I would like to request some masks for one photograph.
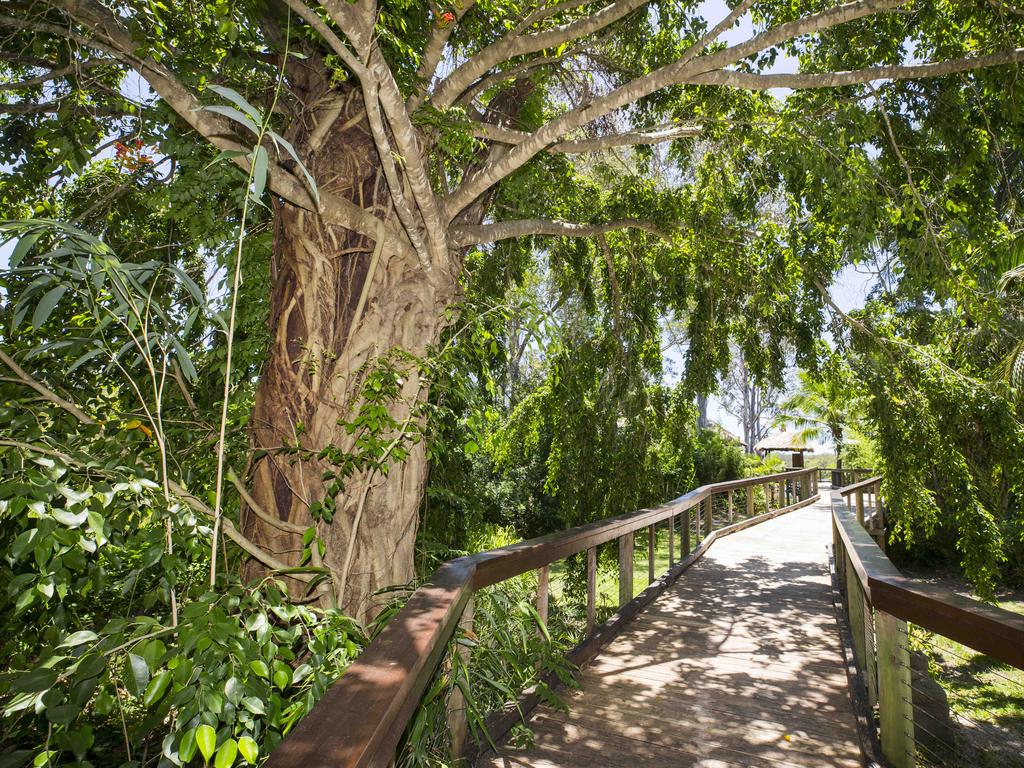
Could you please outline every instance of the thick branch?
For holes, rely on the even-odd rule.
[[[692,138],[700,135],[704,127],[698,125],[692,126],[666,124],[645,130],[629,131],[558,142],[547,148],[549,153],[576,154],[602,151],[607,149],[625,146],[652,145],[684,138]],[[473,132],[475,137],[515,146],[530,138],[531,134],[486,123],[474,123]]]
[[[450,22],[442,24],[437,3],[431,3],[434,25],[427,43],[421,57],[421,62],[417,72],[417,77],[421,84],[410,96],[407,102],[407,110],[411,113],[415,111],[425,98],[438,67],[443,57],[445,47],[458,22],[468,11],[475,4],[475,0],[468,0],[464,2],[455,4],[453,13],[454,19]]]
[[[786,73],[757,74],[721,70],[693,76],[687,82],[697,84],[716,85],[753,90],[765,90],[773,88],[807,89],[840,87],[861,84],[879,80],[901,80],[944,76],[977,69],[1020,62],[1024,61],[1024,47],[985,56],[962,58],[918,65],[892,65],[866,68],[857,70],[817,73]]]
[[[249,168],[248,149],[233,137],[233,130],[229,121],[202,109],[202,105],[169,69],[151,59],[140,59],[135,53],[137,46],[118,18],[94,0],[54,0],[54,5],[64,10],[73,19],[96,35],[94,39],[75,34],[63,27],[0,17],[0,23],[49,33],[73,40],[81,45],[110,54],[137,71],[163,100],[192,128],[218,149],[244,152],[232,160],[244,170]],[[328,223],[340,225],[372,238],[377,234],[377,217],[338,195],[322,194],[320,213]],[[275,162],[268,170],[268,186],[273,192],[294,205],[311,210],[317,209],[309,191],[296,176]],[[405,253],[410,249],[403,237],[388,227],[388,244],[398,252]]]
[[[722,67],[798,36],[819,32],[832,27],[902,5],[907,0],[860,0],[839,6],[786,23],[755,36],[749,40],[721,51],[705,56],[692,57],[690,52],[684,53],[680,60],[623,85],[588,103],[567,111],[533,133],[529,139],[517,145],[501,158],[469,176],[448,199],[446,209],[451,220],[490,187],[516,170],[561,137],[574,130],[665,87],[688,83],[696,76]],[[696,46],[706,45],[706,41],[701,41]],[[724,27],[724,20],[716,29]]]
[[[482,76],[499,64],[512,58],[556,47],[566,42],[591,35],[612,24],[647,4],[651,0],[617,0],[585,18],[542,31],[524,35],[512,33],[484,48],[457,68],[440,83],[430,99],[430,103],[435,107],[442,110],[451,106],[466,89]]]
[[[534,219],[514,220],[474,226],[466,225],[457,227],[453,234],[453,244],[462,247],[508,239],[537,235],[569,237],[590,237],[617,230],[630,228],[642,230],[662,238],[666,234],[652,222],[631,218],[623,218],[600,224],[582,224],[556,220]]]

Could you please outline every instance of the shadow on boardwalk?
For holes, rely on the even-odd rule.
[[[581,689],[570,696],[568,714],[541,707],[531,720],[535,744],[524,749],[505,748],[501,756],[490,755],[483,765],[517,767],[596,766],[860,766],[861,759],[832,608],[825,562],[830,531],[827,504],[819,503],[724,538],[714,544],[706,556],[625,629],[581,675]]]

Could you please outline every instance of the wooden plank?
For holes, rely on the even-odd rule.
[[[731,488],[727,493],[728,505],[728,519],[730,523],[734,522],[734,500],[733,496],[734,492]]]
[[[648,583],[652,583],[655,578],[655,528],[652,524],[648,529]]]
[[[619,606],[624,606],[633,599],[633,564],[634,534],[631,532],[619,538],[618,550],[619,566]]]
[[[746,516],[749,518],[754,516],[754,491],[756,490],[752,487],[746,489],[745,493],[746,495]]]
[[[592,547],[587,550],[587,632],[588,636],[595,626],[596,614],[596,577],[597,555],[596,547]]]
[[[691,510],[687,510],[683,513],[682,536],[682,547],[681,554],[684,558],[691,550]]]
[[[684,765],[859,766],[859,745],[831,603],[831,586],[822,566],[832,529],[827,502],[818,502],[762,522],[754,528],[740,523],[712,533],[702,542],[706,554],[619,633],[580,675],[581,689],[571,696],[567,715],[541,707],[531,722],[536,737],[534,746],[489,759],[486,765],[514,765],[532,768],[578,768]]]
[[[674,564],[675,560],[675,515],[668,518],[668,554],[670,567]]]
[[[906,642],[907,624],[880,610],[876,615],[879,683],[878,690],[880,737],[883,754],[895,768],[915,768],[914,714],[910,693],[911,689],[911,674],[909,653]]]
[[[858,524],[854,515],[839,491],[834,491],[831,498],[832,512],[848,563],[847,579],[858,581],[874,608],[942,635],[1020,669],[1024,669],[1024,616],[956,594],[932,585],[903,577],[863,527]]]
[[[538,570],[538,585],[536,603],[537,611],[542,623],[546,626],[548,622],[549,602],[549,590],[550,570],[549,566],[544,566]]]

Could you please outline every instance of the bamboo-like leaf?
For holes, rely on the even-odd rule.
[[[33,314],[31,323],[34,329],[38,330],[46,321],[50,316],[58,303],[68,289],[68,285],[58,285],[46,293],[37,304]]]
[[[253,134],[258,136],[261,131],[260,127],[251,119],[236,108],[224,105],[209,105],[201,108],[203,111],[207,111],[222,115],[240,124],[250,130]]]
[[[210,85],[209,89],[224,98],[232,102],[248,115],[252,120],[258,123],[262,123],[263,119],[261,113],[236,91],[226,86],[214,85]]]

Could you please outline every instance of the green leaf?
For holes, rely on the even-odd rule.
[[[37,693],[50,689],[57,680],[58,672],[54,669],[39,667],[16,677],[10,687],[10,693]]]
[[[229,768],[234,764],[238,751],[238,747],[237,742],[233,739],[227,739],[220,747],[217,751],[215,762],[215,768]]]
[[[252,173],[252,189],[251,194],[253,201],[260,204],[266,184],[268,169],[268,154],[266,150],[263,146],[256,147],[255,158]]]
[[[135,697],[139,697],[143,696],[149,682],[150,675],[149,666],[144,658],[135,654],[129,653],[126,668],[126,680],[128,689]]]
[[[259,749],[255,740],[247,736],[242,736],[237,743],[238,749],[244,760],[249,764],[255,764],[259,755]]]
[[[240,703],[243,708],[256,715],[265,715],[265,708],[264,703],[260,698],[253,696],[243,697]]]
[[[185,732],[178,747],[178,757],[182,764],[187,764],[192,758],[197,750],[196,729],[192,728]]]
[[[46,708],[46,715],[49,720],[55,724],[67,726],[79,715],[80,708],[72,704],[65,704]]]
[[[143,701],[144,706],[150,707],[159,701],[165,694],[173,676],[172,671],[164,669],[157,673],[150,681],[145,690]]]
[[[260,133],[260,127],[248,117],[235,108],[223,105],[211,105],[200,108],[204,111],[220,114],[242,125],[247,128],[254,134],[258,136]]]
[[[47,292],[39,301],[33,313],[31,322],[34,330],[37,330],[43,325],[52,313],[57,304],[68,289],[68,285],[59,285]]]
[[[41,233],[29,233],[20,238],[17,244],[12,251],[9,261],[9,269],[16,269],[34,245],[41,235]]]
[[[195,730],[195,742],[204,758],[207,763],[213,755],[216,748],[216,732],[210,725],[205,724],[198,726]]]
[[[99,637],[95,632],[88,630],[83,630],[74,633],[65,638],[57,647],[59,648],[74,647],[95,641]]]
[[[229,87],[212,84],[208,86],[210,90],[233,103],[241,109],[256,122],[262,122],[263,118],[259,111],[237,92]]]
[[[270,675],[269,669],[266,663],[259,659],[257,659],[250,662],[249,665],[250,669],[258,676],[265,679],[269,679]]]

